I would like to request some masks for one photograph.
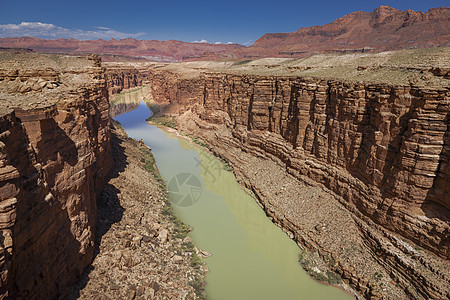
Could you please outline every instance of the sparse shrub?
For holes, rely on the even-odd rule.
[[[164,116],[153,116],[152,114],[152,116],[146,119],[146,121],[155,124],[160,125],[171,128],[176,129],[177,129],[176,121],[174,117]]]
[[[195,245],[190,241],[186,241],[188,242],[183,242],[181,247],[184,252],[188,252],[191,253],[195,252]]]
[[[220,159],[223,165],[225,170],[228,171],[232,172],[233,171],[233,167],[224,159],[222,158]]]
[[[329,271],[327,271],[327,275],[328,279],[327,280],[329,284],[338,284],[342,283],[342,280],[339,274]]]
[[[205,143],[200,139],[196,137],[194,138],[192,138],[192,142],[205,148],[208,148],[206,144],[207,143]]]
[[[196,294],[198,298],[196,299],[206,299],[206,296],[204,292],[204,281],[203,279],[199,277],[195,277],[194,279],[190,284],[194,289]]]
[[[191,257],[190,264],[190,266],[196,269],[200,267],[202,265],[202,261],[200,257],[194,253],[193,253]]]

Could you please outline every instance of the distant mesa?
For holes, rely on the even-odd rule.
[[[259,38],[253,45],[247,47],[242,45],[236,44],[191,43],[179,41],[136,40],[131,38],[119,40],[91,40],[81,41],[74,39],[63,39],[49,40],[30,37],[8,38],[0,38],[0,47],[28,49],[38,52],[63,53],[100,53],[105,60],[132,60],[139,59],[172,62],[180,61],[219,60],[272,57],[303,57],[319,53],[354,53],[377,52],[404,49],[450,46],[450,8],[446,7],[432,8],[425,13],[411,10],[402,11],[388,6],[380,6],[372,12],[357,11],[344,16],[326,25],[301,28],[294,32],[288,33],[268,33]]]
[[[300,55],[307,53],[343,53],[366,52],[375,52],[414,48],[426,48],[450,45],[450,8],[444,7],[431,9],[425,13],[409,10],[403,11],[387,6],[381,6],[370,13],[360,11],[354,12],[325,25],[303,28],[291,33],[267,33],[259,39],[250,47],[253,53],[259,53],[269,56],[288,55],[292,53]]]

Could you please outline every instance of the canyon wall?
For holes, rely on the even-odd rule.
[[[377,223],[410,239],[444,257],[450,257],[449,222],[450,197],[448,193],[450,188],[449,147],[449,131],[450,93],[448,89],[431,90],[404,86],[370,85],[313,79],[256,77],[243,79],[239,76],[210,75],[205,78],[205,93],[201,118],[214,123],[226,121],[217,119],[218,112],[224,112],[232,123],[233,133],[245,144],[259,148],[281,159],[290,173],[296,176],[305,176],[323,184]],[[274,143],[261,138],[261,133],[266,131],[277,134],[280,138]]]
[[[329,267],[366,298],[377,299],[385,297],[393,299],[407,297],[414,299],[443,298],[450,296],[446,288],[450,281],[446,274],[450,252],[449,230],[450,187],[449,144],[450,90],[446,87],[427,88],[409,85],[374,84],[315,78],[204,72],[197,76],[186,76],[172,71],[150,70],[149,75],[151,100],[161,104],[167,114],[178,116],[178,129],[204,140],[211,150],[231,163],[237,176],[254,192],[270,218],[290,233],[295,240],[327,261]],[[299,183],[326,189],[331,198],[315,189],[307,203]],[[313,206],[323,214],[308,213]],[[291,175],[298,180],[296,185],[286,174]],[[421,246],[435,254],[421,252]],[[339,204],[346,208],[346,212],[338,208]],[[328,235],[322,235],[324,227]],[[404,241],[413,241],[412,246]]]
[[[104,73],[98,58],[63,58],[55,56],[34,57],[20,56],[7,57],[1,56],[0,89],[0,98],[4,97],[0,122],[0,242],[2,253],[0,261],[0,298],[35,299],[42,298],[49,299],[66,295],[68,287],[92,260],[94,252],[94,233],[96,222],[96,201],[111,164],[109,118],[109,105]],[[61,67],[51,66],[55,62],[62,63]]]
[[[450,152],[449,140],[450,92],[448,88],[429,89],[411,86],[391,86],[387,84],[365,84],[322,79],[218,74],[210,73],[189,82],[179,80],[176,85],[161,84],[161,73],[152,77],[152,96],[156,101],[180,105],[182,111],[191,108],[194,100],[199,104],[193,108],[200,118],[212,124],[227,124],[234,137],[241,142],[243,148],[257,148],[280,159],[288,172],[300,179],[306,177],[322,184],[343,198],[348,207],[354,207],[377,223],[446,258],[450,257],[449,223],[450,195]],[[274,138],[269,140],[264,136],[268,132]]]
[[[162,66],[160,65],[134,63],[130,64],[112,63],[106,63],[106,78],[109,96],[114,102],[114,96],[125,90],[143,86],[147,86],[151,91],[147,96],[156,100],[161,104],[163,103],[168,104],[173,100],[177,103],[181,101],[183,105],[177,105],[176,113],[178,114],[182,111],[186,111],[203,97],[203,82],[190,78],[184,78],[178,74],[173,72],[154,72],[154,69]],[[113,116],[117,115],[116,110],[120,111],[120,107],[113,107],[111,112]],[[135,99],[128,99],[127,103],[136,102]]]
[[[305,70],[315,70],[319,75],[282,75],[292,73],[290,69],[282,70],[276,62],[261,60],[246,64],[222,63],[141,64],[131,63],[129,73],[136,72],[149,83],[149,99],[160,104],[163,114],[177,117],[178,129],[186,134],[201,138],[214,153],[230,162],[239,181],[252,191],[270,218],[284,229],[304,248],[319,255],[327,264],[321,274],[328,274],[326,269],[338,273],[345,282],[366,298],[412,299],[449,298],[448,260],[450,255],[449,225],[450,189],[449,144],[450,93],[445,72],[434,72],[438,69],[447,70],[447,66],[440,63],[440,53],[433,60],[429,54],[397,52],[395,62],[415,54],[419,61],[428,61],[428,65],[418,68],[412,63],[407,67],[386,64],[391,73],[379,66],[380,60],[378,56],[363,69],[360,61],[328,66],[314,64],[314,56]],[[124,70],[127,64],[110,64],[107,69],[119,65]],[[355,82],[360,76],[366,78],[366,82]]]
[[[141,69],[133,66],[122,66],[116,63],[116,64],[108,66],[106,69],[106,77],[108,93],[111,97],[112,96],[119,93],[124,90],[148,84],[147,73],[142,71]]]

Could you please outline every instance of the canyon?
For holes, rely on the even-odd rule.
[[[186,234],[191,229],[176,219],[168,208],[166,190],[155,172],[151,172],[154,162],[150,149],[144,145],[127,137],[120,129],[119,125],[111,123],[109,97],[105,72],[98,55],[83,57],[28,53],[0,52],[0,245],[0,299],[41,299],[111,297],[140,297],[161,299],[192,298],[202,293],[202,271],[192,266],[188,258],[177,256],[175,252],[189,244],[189,240],[174,241],[175,232],[182,230]],[[160,213],[165,206],[167,214]],[[194,290],[193,279],[198,284]]]
[[[101,54],[104,61],[131,60],[141,59],[145,60],[173,62],[178,61],[192,61],[250,59],[269,57],[305,57],[312,54],[325,53],[363,53],[393,50],[449,46],[450,34],[450,8],[446,7],[432,8],[426,12],[409,10],[403,11],[387,6],[381,6],[370,12],[357,11],[344,16],[328,24],[302,28],[290,33],[268,33],[259,38],[251,45],[247,47],[237,44],[224,44],[192,43],[171,40],[167,41],[126,39],[116,40],[90,40],[82,41],[74,39],[60,39],[50,40],[27,37],[0,38],[0,47],[5,49],[20,48],[24,51],[32,51],[48,53],[96,53]]]
[[[186,296],[194,297],[192,285],[183,279],[169,283],[170,272],[193,270],[185,258],[173,263],[177,247],[181,247],[186,240],[166,238],[175,232],[170,222],[158,214],[167,204],[161,189],[150,190],[159,182],[153,176],[138,184],[135,177],[146,178],[145,167],[152,158],[140,159],[140,151],[149,152],[145,146],[111,129],[109,99],[126,89],[148,85],[147,101],[160,107],[163,114],[176,120],[179,132],[200,139],[214,154],[227,161],[242,186],[250,191],[271,220],[282,228],[304,251],[299,260],[303,267],[318,280],[331,282],[337,276],[364,298],[379,299],[385,298],[444,299],[449,297],[450,215],[449,119],[450,115],[449,67],[450,47],[343,55],[324,54],[302,58],[267,58],[249,61],[207,61],[178,63],[136,62],[101,62],[98,54],[81,57],[65,55],[0,52],[0,208],[1,231],[0,298],[56,298],[70,294],[87,298],[101,291],[110,296],[144,295],[175,296],[178,289]],[[142,256],[153,253],[148,271],[139,257],[132,256],[132,250]],[[123,217],[109,215],[111,208],[127,208]],[[136,270],[128,287],[122,278],[130,278],[126,270]],[[111,271],[111,284],[106,287],[101,278]],[[140,210],[148,204],[155,210],[141,216]],[[80,278],[84,278],[86,286],[72,287]],[[153,280],[144,282],[150,271]],[[117,167],[119,157],[125,165]],[[97,236],[98,227],[104,235]]]
[[[449,240],[449,114],[449,48],[430,49],[355,55],[322,55],[301,59],[267,59],[239,62],[206,62],[170,64],[146,63],[109,63],[105,64],[117,77],[109,76],[109,88],[120,90],[120,82],[150,82],[150,99],[161,107],[166,115],[177,118],[178,130],[203,140],[213,152],[230,163],[243,186],[251,189],[269,217],[283,228],[309,253],[303,263],[306,268],[317,258],[321,258],[311,275],[326,274],[330,270],[337,273],[353,288],[367,298],[448,298],[450,245]]]

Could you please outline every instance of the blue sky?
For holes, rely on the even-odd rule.
[[[449,0],[406,0],[384,1],[356,0],[298,1],[274,0],[246,1],[202,1],[195,0],[174,1],[162,0],[158,1],[110,0],[69,1],[41,0],[0,0],[0,37],[26,35],[50,38],[59,37],[85,39],[103,39],[132,37],[137,39],[180,40],[190,42],[204,40],[211,42],[232,42],[244,44],[252,43],[266,32],[292,32],[301,27],[326,24],[346,14],[359,10],[369,12],[381,5],[388,5],[401,10],[411,9],[425,11],[432,7],[448,6]]]

